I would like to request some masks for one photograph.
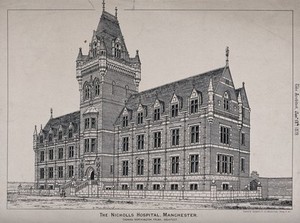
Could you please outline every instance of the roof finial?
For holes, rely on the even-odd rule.
[[[117,17],[117,13],[118,11],[117,7],[115,7],[115,17]]]
[[[226,65],[230,64],[229,63],[229,48],[227,45],[226,50]]]
[[[102,3],[103,7],[103,11],[105,11],[105,0],[103,0]]]
[[[54,109],[50,108],[50,112],[51,114],[50,118],[53,118],[53,110]]]

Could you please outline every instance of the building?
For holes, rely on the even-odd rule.
[[[84,182],[94,182],[104,189],[125,190],[131,189],[140,190],[209,190],[211,183],[215,182],[219,190],[238,189],[243,187],[241,179],[249,177],[250,159],[250,110],[244,85],[240,88],[235,89],[228,62],[229,50],[226,50],[226,63],[224,67],[148,90],[139,92],[139,84],[141,80],[141,63],[138,50],[134,57],[130,57],[117,18],[117,12],[113,15],[105,11],[104,7],[97,29],[93,32],[88,54],[84,55],[80,48],[76,62],[76,77],[78,81],[80,94],[80,110],[60,117],[53,117],[52,112],[49,122],[38,132],[36,126],[33,137],[33,147],[35,155],[35,188],[52,189],[58,185],[66,188],[72,184],[84,186]]]

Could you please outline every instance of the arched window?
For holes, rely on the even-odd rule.
[[[121,58],[121,45],[118,43],[116,43],[115,46],[115,55],[114,56],[118,58]]]
[[[97,78],[94,82],[95,92],[95,96],[99,96],[100,94],[100,84],[98,79]]]
[[[87,83],[85,83],[84,86],[84,100],[88,100],[90,97],[90,89]]]
[[[224,110],[229,110],[229,96],[228,92],[225,92],[223,97],[224,105]]]

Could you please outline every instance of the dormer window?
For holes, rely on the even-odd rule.
[[[179,102],[178,97],[174,94],[171,101],[171,117],[176,117],[178,116],[179,108]]]
[[[43,135],[40,135],[39,139],[40,143],[43,143]]]
[[[194,88],[190,97],[190,114],[193,114],[198,112],[199,108],[199,106],[202,102],[201,92],[199,92],[195,89]]]
[[[116,43],[115,46],[115,55],[114,56],[118,58],[121,58],[121,45],[118,43]]]
[[[63,133],[61,132],[63,131],[59,131],[58,134],[58,140],[62,140]]]
[[[154,121],[160,120],[160,108],[155,108],[154,111]]]
[[[123,116],[122,125],[123,127],[127,127],[128,125],[128,115],[124,115],[126,116]]]
[[[89,84],[85,84],[84,89],[84,100],[88,100],[90,97],[90,89],[88,85]]]
[[[73,137],[73,130],[74,129],[70,128],[68,133],[68,137],[71,138]]]
[[[229,95],[227,91],[226,93],[225,91],[223,100],[224,102],[224,110],[229,110]]]
[[[143,112],[139,112],[137,116],[137,124],[143,124],[143,114],[144,116]]]
[[[53,134],[51,133],[49,133],[48,138],[49,142],[52,142],[53,140]]]
[[[198,111],[198,99],[191,99],[190,104],[190,112],[191,114],[199,112]]]

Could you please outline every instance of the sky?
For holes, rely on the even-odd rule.
[[[136,1],[135,10],[127,10],[133,8],[132,1],[107,1],[106,10],[114,15],[114,8],[118,5],[118,17],[129,53],[133,57],[138,48],[142,66],[142,79],[139,90],[144,90],[224,66],[226,45],[230,47],[229,63],[235,87],[239,89],[244,81],[251,109],[251,170],[256,170],[262,177],[292,177],[292,40],[291,13],[286,11],[212,11],[194,10],[204,8],[199,1]],[[55,117],[79,110],[79,92],[76,77],[75,62],[79,47],[83,47],[83,53],[87,54],[88,44],[92,37],[93,30],[97,28],[102,9],[101,1],[91,1],[92,5],[87,1],[54,1],[53,5],[43,5],[36,8],[92,9],[90,10],[45,10],[9,11],[9,86],[8,177],[8,181],[34,181],[34,155],[32,143],[34,125],[45,125],[50,117],[50,107]],[[146,10],[136,10],[141,8],[148,9],[194,9],[192,10]]]

